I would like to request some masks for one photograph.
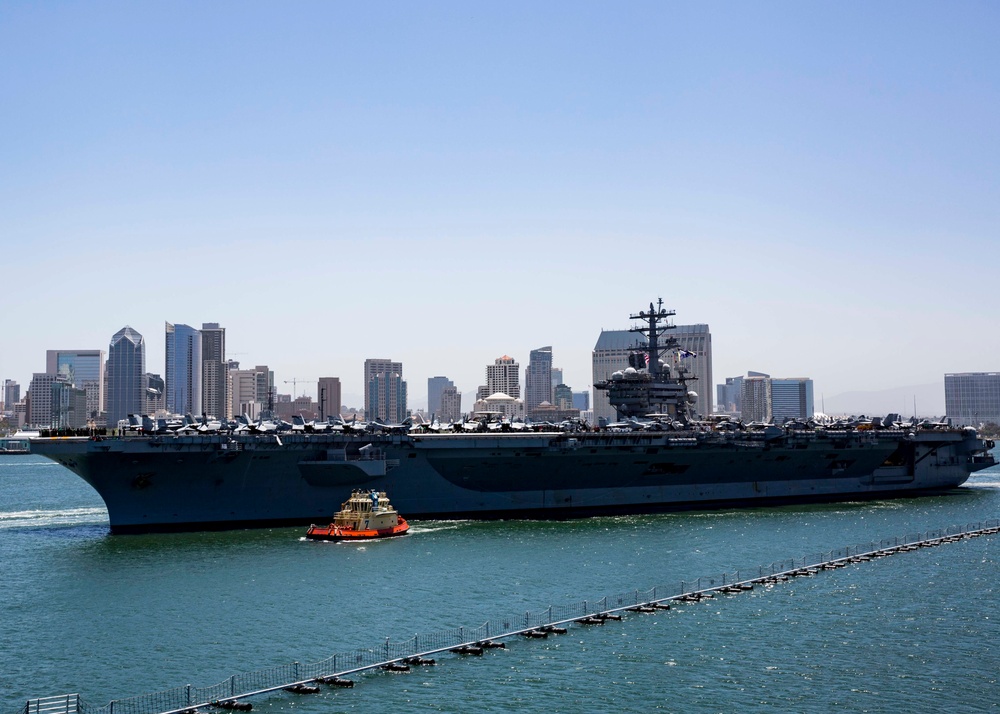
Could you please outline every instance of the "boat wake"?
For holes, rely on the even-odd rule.
[[[98,524],[102,525],[107,523],[108,515],[106,509],[98,507],[61,510],[37,510],[0,512],[0,530],[40,527],[88,525]]]

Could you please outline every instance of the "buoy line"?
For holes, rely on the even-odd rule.
[[[801,559],[802,564],[785,568],[781,565],[762,566],[755,577],[727,577],[698,578],[690,589],[682,580],[680,590],[659,598],[656,586],[650,591],[604,598],[595,603],[583,602],[582,614],[554,619],[552,605],[542,615],[529,613],[488,622],[479,628],[471,628],[467,634],[476,634],[496,623],[500,631],[488,637],[466,638],[466,628],[461,627],[455,632],[430,636],[431,645],[421,648],[419,635],[407,643],[392,643],[388,638],[381,647],[335,655],[319,663],[304,665],[297,662],[281,667],[236,675],[214,686],[196,690],[190,686],[113,701],[101,708],[86,706],[77,695],[65,695],[66,705],[60,705],[61,714],[188,714],[202,714],[219,709],[250,711],[253,705],[246,699],[280,691],[303,695],[321,692],[320,683],[335,688],[352,688],[356,684],[348,675],[377,671],[407,673],[415,666],[433,666],[438,663],[427,655],[447,653],[462,655],[482,656],[487,649],[506,649],[504,640],[518,636],[528,639],[542,639],[569,632],[569,625],[588,626],[623,620],[626,613],[647,614],[670,609],[674,604],[702,601],[718,594],[737,594],[751,590],[758,585],[770,585],[884,557],[1000,532],[1000,521],[991,520],[990,525],[933,531],[934,535],[899,538],[843,549],[844,554],[817,560]],[[269,675],[285,679],[280,683],[239,691],[236,677],[247,677],[257,682]],[[65,697],[48,697],[29,701],[19,712],[25,714],[45,714],[38,704]],[[197,694],[219,693],[196,702]],[[444,644],[444,640],[455,635],[458,641]],[[413,651],[394,655],[402,647]],[[352,666],[340,668],[339,663],[352,662]],[[523,620],[524,626],[513,624],[518,619]],[[317,667],[326,671],[316,674]]]

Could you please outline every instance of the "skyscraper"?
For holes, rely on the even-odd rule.
[[[462,417],[461,393],[453,386],[448,386],[443,389],[441,396],[441,405],[440,412],[435,416],[441,423],[457,421]]]
[[[52,393],[54,384],[57,379],[57,375],[46,373],[34,373],[28,389],[28,408],[26,418],[28,424],[40,428],[51,428],[53,424]]]
[[[365,360],[365,418],[399,422],[406,418],[406,384],[403,380],[403,363],[376,357],[371,357]],[[372,381],[381,374],[383,378],[376,381],[373,388]],[[392,379],[394,374],[399,379]]]
[[[501,392],[515,399],[521,398],[520,391],[519,376],[520,368],[519,363],[510,356],[505,355],[496,359],[494,364],[486,366],[486,397]]]
[[[693,377],[694,381],[688,383],[689,390],[697,392],[696,412],[703,416],[712,413],[712,392],[714,387],[712,367],[712,348],[711,335],[708,324],[695,324],[693,325],[677,325],[674,329],[666,331],[666,336],[676,338],[680,351],[678,355],[676,365],[685,369],[689,377]]]
[[[219,418],[226,417],[228,374],[228,366],[225,354],[225,328],[221,328],[218,323],[203,323],[201,333],[202,362],[201,366],[202,378],[202,389],[201,410],[209,415]]]
[[[85,411],[88,419],[96,421],[103,410],[105,398],[105,354],[103,350],[46,350],[46,373],[54,375],[60,375],[70,384],[77,388],[85,390],[87,398]]]
[[[116,428],[120,420],[125,420],[128,414],[141,414],[145,405],[145,347],[142,335],[127,325],[114,335],[109,346],[105,381],[107,408],[107,425],[112,428]]]
[[[813,382],[810,378],[771,378],[772,419],[774,423],[780,425],[791,419],[811,419],[814,415]]]
[[[4,409],[7,411],[13,411],[15,406],[20,400],[20,385],[14,380],[6,379],[4,385]]]
[[[750,372],[742,381],[741,392],[741,418],[747,422],[771,423],[773,419],[772,404],[772,381],[769,375],[761,373]]]
[[[175,414],[200,414],[202,405],[202,342],[199,330],[183,324],[175,325],[169,322],[165,324],[165,366],[166,410]]]
[[[398,372],[379,372],[372,377],[368,385],[368,397],[369,401],[366,405],[366,418],[370,420],[377,420],[389,423],[400,423],[406,418],[407,386]]]
[[[442,406],[441,402],[443,391],[448,387],[454,387],[454,383],[446,377],[442,376],[428,378],[427,386],[428,392],[428,404],[427,413],[431,415],[436,415],[439,419],[441,418]]]
[[[973,372],[975,373],[949,373],[944,376],[946,416],[956,425],[977,427],[987,423],[1000,424],[1000,373]]]
[[[529,362],[526,369],[525,382],[525,408],[526,416],[531,418],[535,409],[544,402],[552,403],[552,349],[550,345],[530,351]]]
[[[317,392],[317,402],[319,410],[319,415],[321,419],[326,419],[332,416],[339,416],[341,412],[342,401],[341,384],[338,377],[322,377],[318,379]]]

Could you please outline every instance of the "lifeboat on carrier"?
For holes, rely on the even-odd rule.
[[[409,527],[407,521],[393,509],[385,492],[358,490],[354,490],[347,501],[343,503],[340,511],[335,514],[333,522],[327,526],[311,525],[306,534],[307,539],[333,541],[371,539],[402,535],[406,533]]]

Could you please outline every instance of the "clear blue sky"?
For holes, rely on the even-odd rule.
[[[339,375],[347,395],[362,393],[362,361],[371,355],[402,360],[414,404],[423,404],[427,377],[446,374],[467,394],[484,381],[485,364],[506,353],[526,364],[529,350],[549,344],[571,387],[590,387],[590,352],[601,329],[628,328],[627,316],[661,295],[682,323],[707,322],[713,331],[716,381],[751,370],[815,378],[817,394],[941,382],[946,371],[1000,370],[996,268],[1000,218],[1000,5],[991,2],[681,3],[7,2],[0,4],[0,224],[5,305],[0,375],[26,386],[50,349],[103,348],[126,323],[146,336],[149,371],[163,370],[163,323],[221,322],[236,360],[273,367],[278,381]]]

